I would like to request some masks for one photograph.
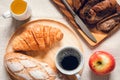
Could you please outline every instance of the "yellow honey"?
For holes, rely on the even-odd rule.
[[[11,6],[11,11],[15,14],[19,14],[17,15],[24,13],[24,11],[25,11],[27,7],[27,3],[23,0],[14,0],[11,5],[10,8]]]

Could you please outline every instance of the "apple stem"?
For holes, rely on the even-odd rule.
[[[97,64],[100,65],[103,63],[99,61],[98,60]]]

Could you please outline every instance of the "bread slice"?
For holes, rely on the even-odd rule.
[[[25,55],[21,53],[16,53],[12,52],[14,53],[7,53],[5,56],[5,66],[9,74],[16,80],[67,80],[67,78],[60,73],[55,71],[52,67],[51,69],[51,66],[44,62],[39,61],[29,56]]]

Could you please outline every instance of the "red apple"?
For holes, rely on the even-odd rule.
[[[106,52],[102,51],[95,51],[97,52],[93,53],[93,56],[92,54],[89,60],[89,65],[92,71],[97,74],[100,75],[104,75],[110,73],[112,70],[113,72],[113,70],[115,67],[115,61],[114,57],[110,54]]]

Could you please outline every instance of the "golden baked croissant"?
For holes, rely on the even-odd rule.
[[[49,26],[45,26],[37,24],[33,24],[31,28],[26,30],[20,34],[20,35],[15,38],[12,44],[13,45],[13,49],[16,51],[23,51],[38,50],[44,50],[52,46],[52,44],[56,42],[61,40],[63,37],[63,33],[59,30],[61,29],[54,28]]]

